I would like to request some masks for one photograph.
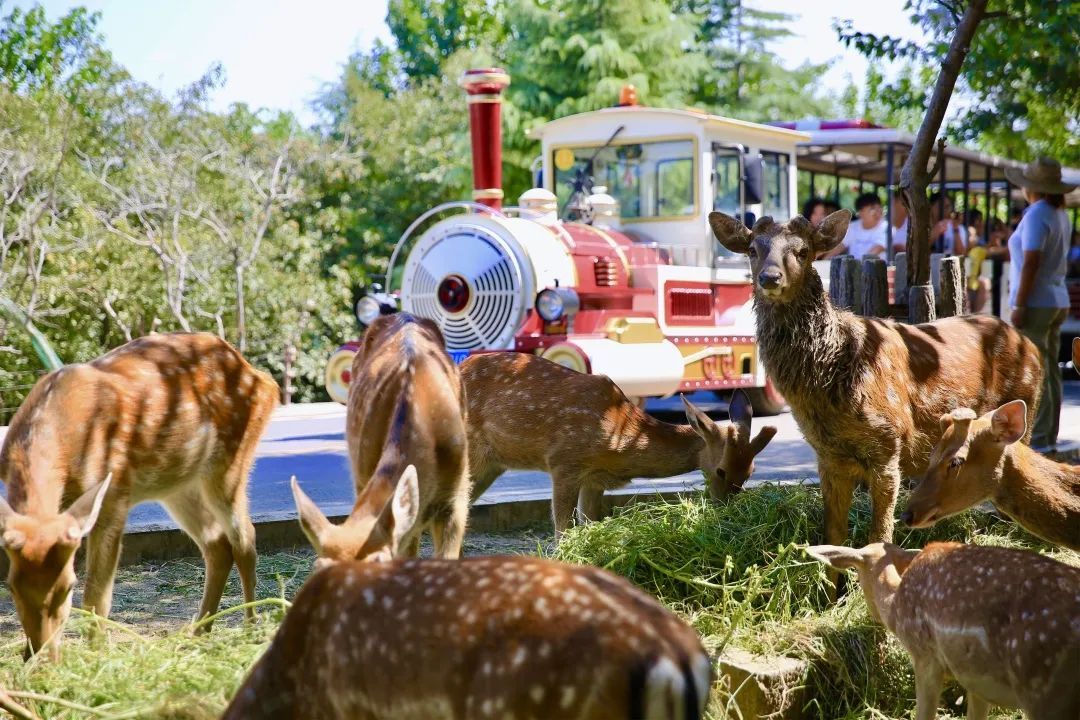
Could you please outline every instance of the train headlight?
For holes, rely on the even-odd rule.
[[[355,311],[358,321],[365,326],[370,326],[382,313],[382,303],[370,294],[359,299],[356,304]]]
[[[553,287],[543,290],[536,296],[535,308],[540,317],[546,322],[552,322],[571,317],[580,310],[580,300],[576,292],[570,288]]]

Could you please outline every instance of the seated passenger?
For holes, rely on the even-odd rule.
[[[837,247],[825,254],[825,259],[843,254],[849,254],[859,260],[868,255],[880,256],[885,252],[887,228],[884,221],[881,201],[876,193],[864,193],[857,198],[855,204],[858,221],[850,224],[844,239]]]

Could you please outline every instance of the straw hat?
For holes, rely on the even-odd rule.
[[[1042,194],[1066,194],[1075,189],[1078,185],[1062,183],[1062,168],[1058,161],[1047,157],[1039,157],[1038,159],[1030,163],[1024,169],[1005,168],[1005,174],[1009,181],[1020,186]]]

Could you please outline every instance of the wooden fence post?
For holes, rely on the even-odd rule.
[[[895,302],[899,305],[907,305],[908,301],[907,268],[907,260],[908,256],[904,251],[896,254],[895,258],[894,287]]]
[[[832,259],[830,267],[830,298],[835,306],[857,313],[861,313],[860,276],[860,265],[858,260],[846,254]]]
[[[887,272],[888,268],[885,260],[877,257],[867,257],[862,262],[862,315],[869,317],[884,317],[889,315],[888,276]]]
[[[953,256],[941,259],[940,263],[939,280],[940,317],[950,317],[964,314],[966,295],[964,281],[963,257]]]

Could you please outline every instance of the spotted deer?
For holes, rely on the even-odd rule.
[[[916,720],[934,719],[946,675],[951,675],[966,691],[968,720],[985,720],[991,705],[1022,709],[1030,720],[1071,720],[1080,717],[1080,685],[1077,681],[1080,664],[1080,569],[1030,551],[955,543],[930,543],[922,551],[906,550],[891,544],[874,543],[861,549],[827,545],[807,548],[807,553],[837,570],[855,568],[871,614],[899,639],[912,658],[916,679]]]
[[[246,601],[254,601],[256,549],[245,488],[258,442],[278,402],[279,388],[269,375],[255,369],[228,342],[208,333],[173,333],[138,338],[89,363],[66,366],[40,378],[13,418],[0,451],[0,475],[7,485],[7,501],[0,500],[0,538],[9,560],[9,586],[28,641],[27,653],[37,652],[53,637],[52,655],[58,654],[59,632],[70,612],[75,581],[74,557],[84,537],[87,545],[83,607],[105,617],[109,614],[122,534],[130,507],[146,500],[158,500],[199,547],[207,566],[200,618],[216,611],[232,564],[237,565]]]
[[[388,562],[345,561],[317,571],[299,592],[269,648],[252,669],[223,716],[223,720],[341,720],[386,718],[404,720],[505,718],[579,720],[683,720],[703,718],[712,677],[711,662],[695,632],[652,597],[605,570],[526,557],[496,556],[460,559],[399,559]],[[385,512],[392,516],[391,555],[416,521],[421,504],[415,469],[409,466],[397,486]]]
[[[537,356],[514,353],[490,353],[471,356],[460,365],[468,403],[469,460],[475,500],[507,469],[543,470],[552,476],[552,515],[557,536],[570,525],[576,501],[582,518],[598,518],[603,490],[617,488],[637,477],[665,477],[702,469],[710,495],[717,500],[739,491],[752,472],[755,458],[777,432],[775,427],[767,426],[751,438],[751,407],[744,394],[737,390],[730,406],[731,423],[717,424],[683,397],[688,425],[675,425],[657,421],[639,408],[606,376],[582,374]]]
[[[1007,403],[979,418],[971,408],[959,408],[941,417],[941,439],[931,454],[927,472],[915,486],[901,519],[907,525],[918,528],[931,526],[938,521],[988,500],[1030,532],[1048,541],[1080,552],[1080,466],[1054,462],[1018,441],[1026,434],[1028,413],[1024,401],[1018,400]]]
[[[418,555],[421,531],[430,527],[437,557],[458,558],[465,530],[469,500],[464,398],[459,372],[445,351],[442,334],[432,321],[400,313],[381,317],[368,328],[362,346],[353,361],[346,420],[346,440],[357,499],[349,517],[341,526],[333,526],[293,479],[292,488],[302,528],[321,560],[332,562],[355,559],[372,552],[374,542],[385,550],[390,531],[390,515],[382,513],[407,465],[415,466],[420,478],[421,520],[402,544],[402,552],[412,556]]]
[[[922,474],[939,434],[939,416],[960,405],[986,411],[1016,397],[1027,401],[1032,421],[1042,382],[1041,358],[1034,344],[1001,320],[990,316],[953,317],[922,325],[905,325],[889,320],[860,317],[832,305],[812,264],[815,254],[833,249],[842,241],[852,214],[844,209],[827,216],[817,229],[799,215],[783,225],[765,216],[749,230],[740,221],[716,211],[709,215],[715,237],[728,249],[748,256],[753,279],[758,344],[765,366],[777,389],[785,396],[802,433],[816,452],[825,507],[825,543],[843,544],[848,536],[848,517],[856,485],[868,485],[872,500],[871,542],[891,541],[900,477]]]

